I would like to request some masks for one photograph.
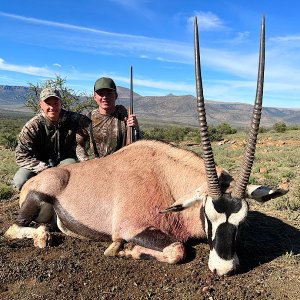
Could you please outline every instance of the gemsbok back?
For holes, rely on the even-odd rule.
[[[20,210],[16,222],[5,233],[6,238],[33,238],[35,246],[43,248],[49,244],[51,235],[44,223],[37,228],[30,227],[30,222],[49,223],[54,216],[59,229],[68,235],[97,240],[113,240],[104,253],[108,256],[121,256],[139,259],[154,259],[172,264],[182,261],[185,257],[184,243],[191,238],[207,238],[210,248],[210,252],[208,265],[210,270],[219,275],[229,274],[235,271],[239,263],[235,248],[238,227],[246,219],[248,210],[246,198],[252,198],[262,202],[286,194],[286,190],[258,186],[248,185],[249,178],[253,164],[262,107],[265,55],[265,31],[264,18],[262,19],[257,90],[248,143],[238,177],[235,181],[226,170],[215,165],[211,144],[208,135],[201,76],[197,18],[195,18],[195,65],[197,96],[197,103],[203,158],[190,151],[185,150],[157,141],[139,141],[123,148],[109,156],[75,164],[47,169],[29,180],[23,187],[20,194]]]

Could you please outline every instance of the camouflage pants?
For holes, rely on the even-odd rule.
[[[37,175],[38,174],[30,170],[22,167],[18,169],[18,170],[14,176],[13,181],[13,185],[19,192],[25,183],[28,180],[32,177]],[[61,161],[60,161],[59,165],[65,165],[69,164],[76,163],[76,160],[72,158],[68,158]]]

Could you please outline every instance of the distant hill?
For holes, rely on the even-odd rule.
[[[138,116],[144,120],[148,120],[158,124],[163,121],[165,123],[174,123],[197,126],[198,125],[196,101],[195,97],[191,95],[177,96],[171,94],[164,96],[145,96],[135,95],[134,100],[134,111]],[[205,100],[205,105],[208,123],[216,125],[225,122],[237,127],[248,127],[252,113],[253,106],[248,104],[238,103],[232,103],[208,100]],[[267,107],[263,107],[261,124],[264,126],[271,126],[277,122],[283,122],[289,125],[300,124],[300,109],[275,108]],[[129,104],[129,100],[120,98],[118,103],[128,106]]]
[[[138,116],[139,120],[148,124],[170,123],[185,126],[197,126],[196,101],[195,97],[191,95],[177,96],[171,94],[164,96],[144,96],[134,93],[134,111]],[[225,122],[237,127],[248,127],[252,111],[252,105],[240,103],[232,103],[217,101],[206,100],[207,119],[209,124],[217,124]],[[12,86],[0,85],[0,108],[2,112],[17,111],[23,111],[28,113],[28,108],[24,108],[25,96],[28,91],[28,87],[18,86]],[[300,109],[292,109],[264,107],[263,110],[261,125],[266,126],[272,126],[274,123],[282,121],[289,125],[295,124],[300,125]],[[129,105],[130,91],[128,88],[117,86],[119,96],[117,103],[122,104],[127,107]]]
[[[24,103],[24,95],[28,93],[28,87],[20,86],[14,86],[0,85],[0,105],[7,105]]]

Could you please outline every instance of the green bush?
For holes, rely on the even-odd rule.
[[[269,129],[263,126],[260,126],[259,131],[259,133],[265,133],[269,131]]]
[[[273,125],[273,130],[274,128],[275,132],[282,133],[286,131],[287,129],[287,127],[285,123],[283,122],[278,122]]]
[[[217,132],[221,134],[234,134],[238,131],[236,129],[231,127],[228,123],[222,123],[217,126],[216,127]]]
[[[168,142],[174,141],[178,142],[179,141],[183,141],[183,140],[187,133],[188,133],[186,128],[176,127],[157,128],[155,127],[156,128],[151,128],[147,129],[142,132],[142,135],[144,139],[149,139],[160,140]]]
[[[199,129],[194,127],[179,127],[171,126],[169,127],[163,127],[158,128],[156,127],[152,128],[148,128],[142,131],[142,135],[144,139],[149,139],[160,140],[168,142],[179,142],[185,140],[192,141],[195,143],[200,143],[200,136]],[[223,123],[217,126],[208,126],[208,133],[211,141],[219,141],[223,139],[223,135],[232,134],[236,133],[238,131],[226,123]]]
[[[12,197],[14,193],[15,192],[13,187],[11,186],[5,185],[7,184],[0,183],[0,199],[8,199]]]
[[[221,132],[219,131],[217,127],[212,126],[208,128],[209,136],[210,140],[213,141],[219,141],[223,139],[223,136]]]
[[[300,129],[299,125],[292,125],[288,127],[288,130],[299,130]]]
[[[0,143],[4,148],[12,150],[16,147],[17,143],[18,135],[21,129],[29,118],[29,117],[6,116],[4,116],[0,114]]]
[[[17,136],[15,134],[7,133],[6,134],[0,135],[0,145],[2,145],[7,149],[14,150],[16,148],[17,144]]]

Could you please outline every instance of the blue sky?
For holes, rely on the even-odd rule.
[[[234,102],[253,103],[255,97],[260,30],[262,14],[266,19],[266,58],[264,106],[300,108],[300,23],[299,14],[300,4],[299,0],[274,1],[268,0],[128,0],[15,0],[0,2],[0,85],[26,85],[44,81],[59,75],[67,80],[67,86],[78,92],[92,93],[94,81],[101,76],[111,76],[119,86],[129,87],[130,66],[133,65],[134,91],[144,96],[173,94],[178,95],[195,94],[195,85],[193,49],[193,18],[197,15],[200,35],[201,61],[205,99]]]

